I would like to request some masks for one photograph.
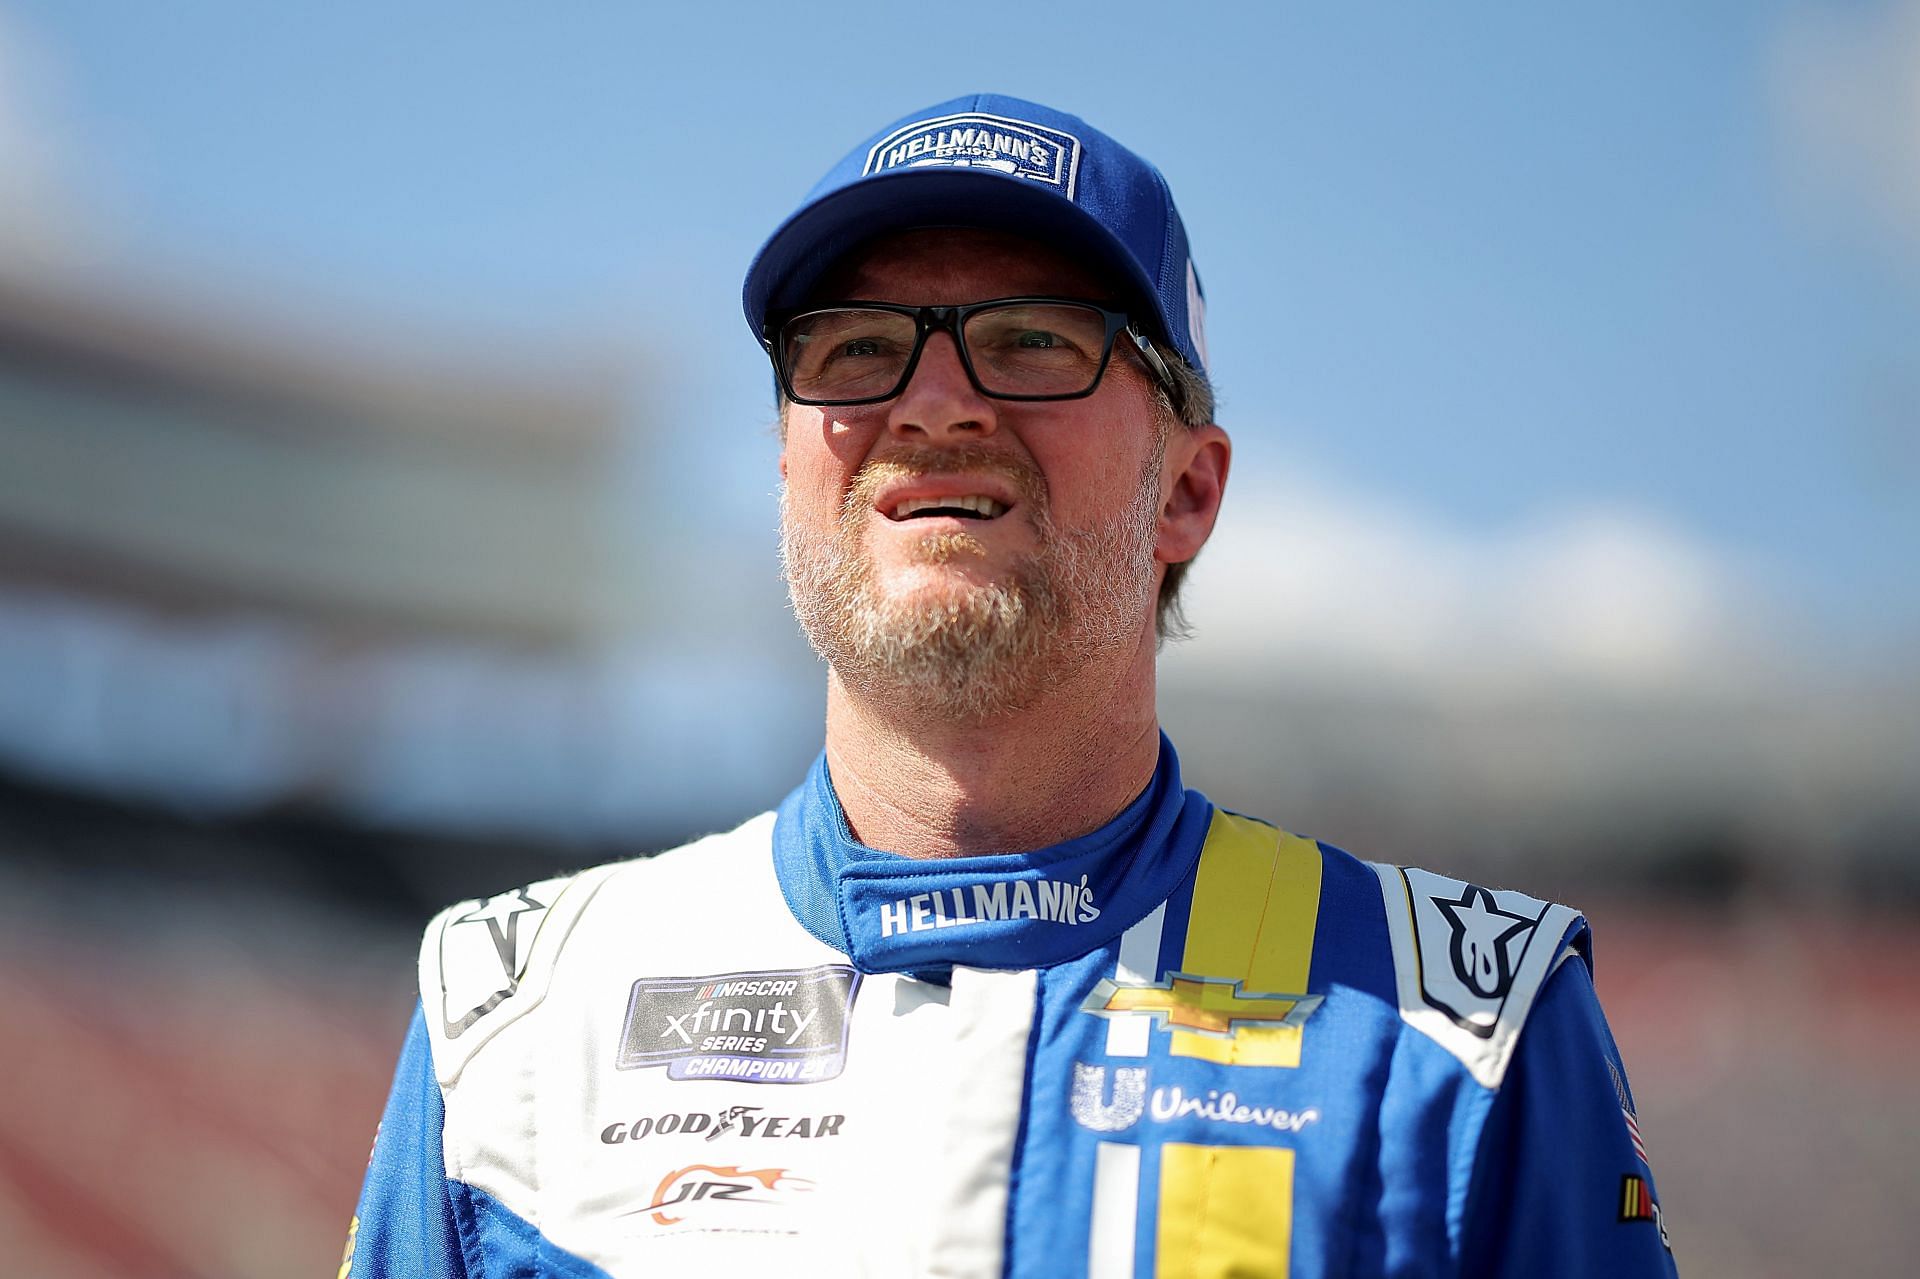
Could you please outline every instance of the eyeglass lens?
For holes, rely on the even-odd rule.
[[[1098,309],[1066,303],[1011,303],[971,313],[961,325],[962,341],[980,387],[989,393],[1017,396],[1075,396],[1089,391],[1099,378],[1109,339],[1106,318]],[[807,400],[856,400],[894,394],[913,355],[918,331],[914,315],[866,308],[833,308],[798,316],[781,330],[784,364],[794,395]]]

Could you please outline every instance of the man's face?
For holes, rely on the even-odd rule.
[[[950,717],[980,721],[1030,704],[1036,696],[1097,656],[1151,644],[1167,416],[1138,363],[1118,348],[1095,394],[1075,401],[1017,402],[983,397],[969,382],[950,334],[935,333],[902,394],[879,404],[824,408],[790,405],[785,410],[783,549],[794,608],[813,643],[848,686],[915,702]],[[818,297],[821,302],[856,299],[919,305],[955,305],[1022,294],[1110,301],[1114,291],[1081,266],[1051,250],[1009,234],[939,228],[894,236],[841,264]]]

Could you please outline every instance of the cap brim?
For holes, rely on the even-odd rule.
[[[801,209],[774,232],[749,267],[743,292],[745,315],[759,338],[768,313],[805,304],[818,280],[845,254],[877,236],[912,228],[959,226],[1007,231],[1047,243],[1110,274],[1133,300],[1150,306],[1161,336],[1169,327],[1158,306],[1155,287],[1116,235],[1072,201],[1025,178],[992,170],[940,168],[898,170],[871,177],[834,191]]]

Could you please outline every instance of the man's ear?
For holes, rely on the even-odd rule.
[[[1211,423],[1195,428],[1176,426],[1169,437],[1162,475],[1162,497],[1155,554],[1160,562],[1174,564],[1194,559],[1211,534],[1221,506],[1231,461],[1231,442],[1225,430]]]

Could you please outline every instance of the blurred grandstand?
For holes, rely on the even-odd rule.
[[[337,1252],[408,1004],[413,936],[438,904],[731,823],[782,794],[817,746],[818,676],[782,617],[769,546],[669,570],[613,515],[619,459],[649,446],[643,405],[597,362],[517,360],[415,340],[295,333],[242,310],[0,279],[0,989],[18,1085],[0,1099],[0,1228],[13,1274],[62,1278],[316,1274]],[[1915,941],[1920,694],[1910,672],[1825,675],[1791,662],[1753,667],[1738,679],[1631,685],[1400,678],[1291,658],[1288,635],[1231,634],[1209,658],[1203,571],[1195,606],[1203,638],[1168,659],[1167,719],[1193,779],[1217,797],[1374,856],[1438,865],[1586,904],[1599,925],[1599,977],[1645,1101],[1647,1131],[1688,1273],[1793,1275],[1850,1246],[1867,1274],[1900,1261],[1858,1241],[1912,1237],[1898,1186],[1920,1113],[1905,1082],[1920,1043]],[[1824,1178],[1846,1213],[1810,1219],[1799,1156],[1825,1148],[1858,1174]]]

